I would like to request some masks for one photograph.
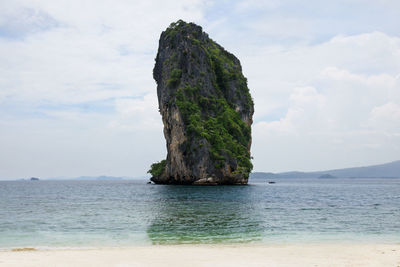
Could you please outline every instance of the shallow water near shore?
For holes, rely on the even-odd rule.
[[[295,179],[276,179],[276,184],[269,184],[264,181],[254,180],[247,186],[179,186],[147,185],[145,180],[123,181],[0,181],[0,248],[25,247],[98,247],[148,245],[155,244],[230,244],[243,243],[266,244],[332,242],[365,242],[396,243],[400,242],[400,180],[392,179],[315,179],[311,180]]]

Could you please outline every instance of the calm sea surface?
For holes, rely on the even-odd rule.
[[[254,180],[247,186],[178,186],[146,185],[144,180],[138,181],[34,181],[0,182],[0,248],[21,247],[73,247],[128,246],[155,244],[208,243],[274,243],[309,242],[400,242],[400,180],[390,179],[376,179],[288,180],[276,179],[276,185]]]

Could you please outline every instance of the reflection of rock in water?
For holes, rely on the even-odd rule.
[[[159,186],[159,198],[157,202],[157,214],[154,214],[154,218],[147,230],[147,234],[153,244],[184,243],[227,243],[248,242],[261,240],[262,227],[260,216],[252,205],[248,203],[248,196],[251,192],[251,186],[241,187],[198,187],[192,186],[188,187],[180,186]]]

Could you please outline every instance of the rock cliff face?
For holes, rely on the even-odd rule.
[[[168,154],[166,160],[153,164],[148,172],[152,174],[151,180],[156,183],[165,184],[247,184],[249,174],[252,168],[250,159],[251,131],[252,118],[254,111],[253,102],[247,86],[247,79],[243,76],[240,62],[236,57],[212,40],[203,32],[201,27],[192,23],[186,23],[181,20],[170,25],[161,35],[153,75],[157,83],[157,91],[159,107],[163,122]]]

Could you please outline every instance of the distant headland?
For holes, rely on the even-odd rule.
[[[259,179],[266,178],[264,179],[287,178],[318,178],[323,179],[346,178],[400,178],[400,160],[392,162],[378,165],[373,165],[369,166],[348,168],[323,171],[307,172],[301,172],[297,171],[277,173],[265,172],[254,172],[249,176],[254,179]]]

